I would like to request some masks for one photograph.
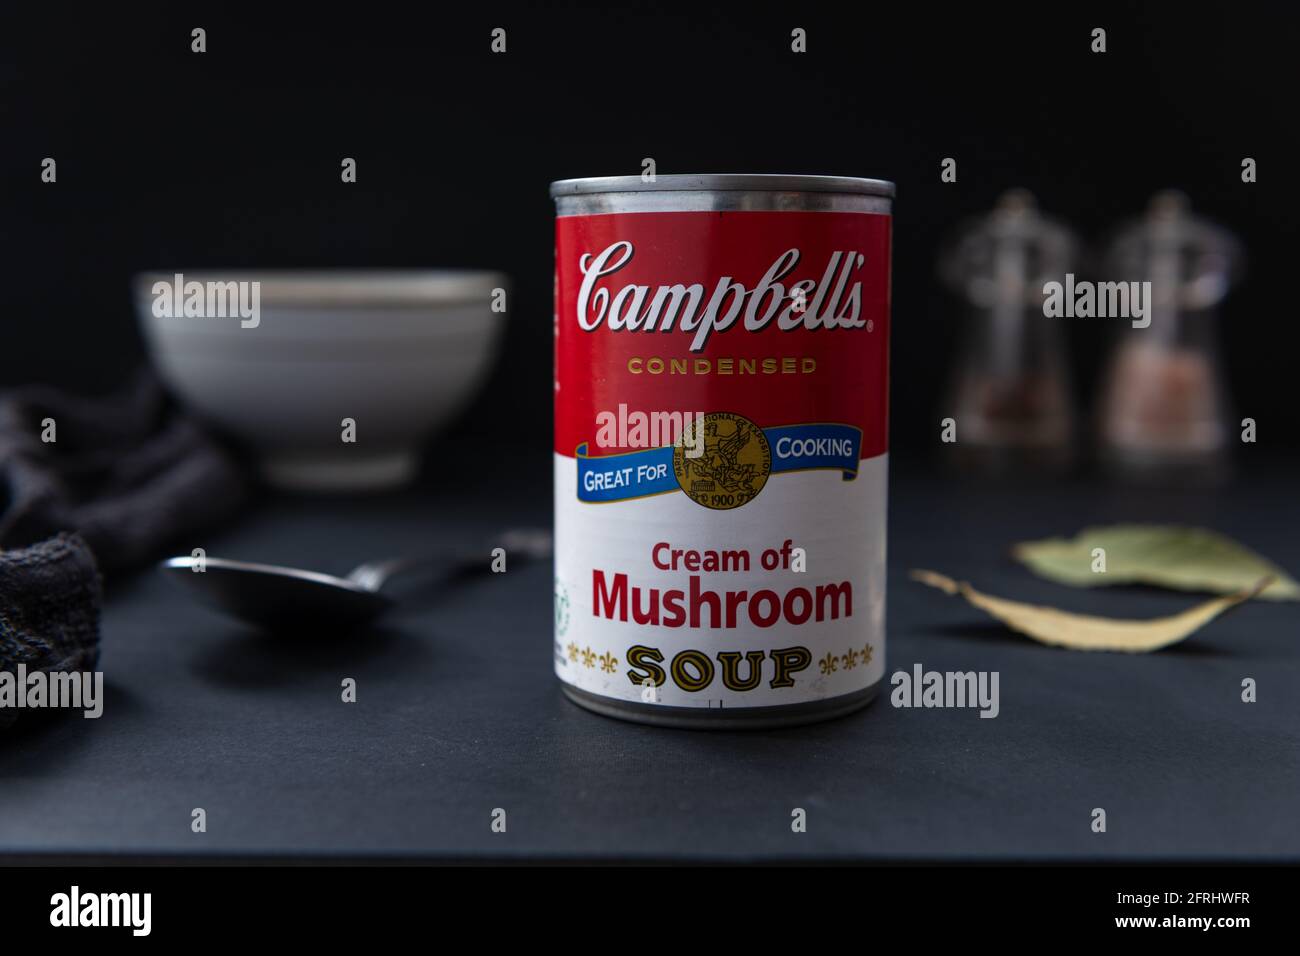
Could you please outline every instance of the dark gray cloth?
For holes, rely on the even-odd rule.
[[[0,551],[0,670],[13,672],[20,663],[29,671],[66,672],[93,670],[99,657],[99,622],[102,599],[100,579],[93,555],[80,536],[61,534],[27,548]],[[0,706],[0,730],[13,724],[18,712]]]
[[[13,671],[20,662],[30,671],[92,670],[98,658],[101,593],[100,569],[114,571],[154,558],[170,540],[227,519],[236,512],[245,495],[245,480],[233,459],[194,423],[172,410],[155,380],[143,376],[121,393],[104,399],[81,398],[41,387],[16,389],[0,396],[0,670]],[[13,722],[14,714],[0,709],[0,727]]]
[[[189,532],[216,524],[235,513],[244,496],[245,480],[229,454],[190,420],[171,410],[155,380],[144,376],[122,393],[105,399],[87,399],[40,387],[13,390],[0,398],[0,548],[25,547],[64,531],[80,533],[106,572],[155,558],[161,546]],[[52,422],[55,441],[44,441]]]

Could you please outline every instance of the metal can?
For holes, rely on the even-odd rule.
[[[551,184],[557,207],[555,299],[555,668],[566,694],[579,705],[606,715],[664,725],[728,728],[804,723],[844,714],[873,700],[884,674],[888,359],[892,182],[848,177],[727,174],[573,179]]]

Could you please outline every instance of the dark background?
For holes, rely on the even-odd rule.
[[[1294,31],[1273,6],[1235,5],[1210,17],[1184,5],[987,6],[964,12],[917,4],[686,6],[561,4],[535,8],[494,5],[320,8],[281,24],[262,8],[56,13],[35,21],[6,16],[0,37],[0,257],[4,286],[0,385],[43,380],[99,391],[122,379],[144,358],[127,288],[135,271],[235,267],[495,267],[516,280],[506,350],[488,394],[460,430],[516,414],[535,421],[535,449],[549,448],[553,178],[639,173],[642,157],[654,157],[659,172],[752,171],[863,175],[896,180],[892,419],[894,448],[922,452],[937,441],[942,392],[963,309],[936,281],[936,251],[956,222],[987,210],[1006,187],[1027,186],[1046,209],[1097,241],[1165,186],[1186,189],[1196,209],[1238,233],[1249,254],[1248,274],[1223,307],[1220,337],[1238,413],[1259,420],[1260,453],[1295,451],[1300,405],[1294,398],[1294,307],[1284,288],[1294,274]],[[1076,386],[1086,410],[1116,322],[1076,319],[1069,327]],[[1247,155],[1259,163],[1259,183],[1242,184],[1239,163]],[[790,52],[790,29],[808,30],[809,53]],[[1108,53],[1088,51],[1094,26],[1108,29]],[[195,25],[208,30],[208,53],[188,52]],[[958,159],[958,183],[940,183],[940,160]],[[358,160],[358,183],[339,182],[343,156]],[[58,184],[39,182],[45,155],[58,160]],[[490,30],[508,30],[508,53],[490,53]]]

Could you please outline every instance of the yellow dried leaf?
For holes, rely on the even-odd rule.
[[[1180,641],[1229,609],[1256,595],[1271,582],[1272,578],[1263,578],[1250,588],[1204,602],[1173,616],[1146,620],[1117,619],[1078,614],[1040,605],[1034,605],[991,596],[978,591],[965,582],[957,582],[941,574],[926,570],[915,570],[910,573],[913,579],[951,594],[959,594],[971,604],[1002,622],[1012,629],[1044,644],[1072,649],[1138,653],[1157,650]]]

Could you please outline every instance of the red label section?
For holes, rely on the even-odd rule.
[[[801,423],[842,423],[862,429],[861,457],[874,457],[887,449],[887,428],[890,216],[881,214],[813,212],[673,212],[562,217],[557,219],[555,451],[570,456],[586,441],[591,454],[604,455],[633,449],[596,444],[596,415],[601,412],[716,412],[738,413],[764,428]]]

